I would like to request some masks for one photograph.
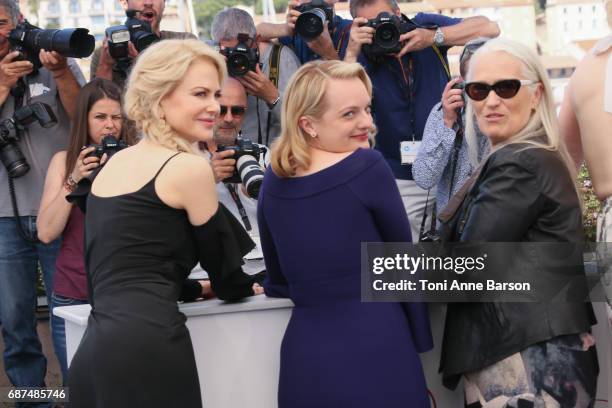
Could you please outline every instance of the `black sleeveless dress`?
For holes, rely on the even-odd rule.
[[[85,234],[85,262],[88,274],[92,310],[85,333],[70,366],[69,379],[71,408],[169,407],[198,408],[202,406],[198,377],[191,340],[185,324],[186,318],[178,309],[177,303],[183,283],[196,262],[204,257],[213,257],[211,283],[227,298],[238,298],[250,295],[252,282],[240,271],[241,256],[251,247],[243,241],[235,240],[233,226],[221,207],[209,222],[199,227],[192,227],[185,211],[172,208],[162,202],[155,191],[155,181],[171,156],[152,179],[136,192],[110,197],[100,197],[90,194],[87,203]]]

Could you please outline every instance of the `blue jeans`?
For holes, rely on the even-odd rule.
[[[36,330],[36,304],[37,268],[40,263],[46,288],[48,303],[51,304],[51,288],[56,259],[60,246],[59,239],[47,245],[41,243],[33,244],[22,239],[18,232],[15,217],[0,217],[0,319],[5,348],[3,355],[6,374],[13,385],[17,387],[41,387],[45,385],[44,381],[47,363]],[[19,219],[24,230],[31,235],[36,236],[36,217],[24,216]],[[50,406],[49,403],[36,406]]]
[[[62,371],[63,383],[65,387],[67,385],[68,373],[66,342],[65,323],[64,319],[53,314],[51,317],[51,325],[54,349]],[[51,303],[53,310],[57,307],[87,304],[89,301],[64,297],[53,292]]]

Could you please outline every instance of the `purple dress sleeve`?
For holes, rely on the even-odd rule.
[[[264,291],[267,296],[274,297],[288,298],[290,295],[288,284],[281,270],[276,249],[273,238],[268,227],[264,214],[264,195],[262,190],[259,196],[259,200],[257,210],[258,224],[262,250],[264,257],[266,268],[266,277],[264,283]]]
[[[393,175],[387,163],[381,156],[380,160],[351,184],[351,190],[371,211],[384,242],[412,242],[410,227],[406,212]],[[427,304],[419,302],[403,302],[402,305],[410,327],[415,348],[419,352],[429,351],[433,346]]]

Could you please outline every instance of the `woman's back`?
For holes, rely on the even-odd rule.
[[[372,150],[359,149],[338,163],[311,175],[297,178],[279,178],[269,170],[260,193],[259,224],[268,277],[265,288],[269,296],[289,296],[296,303],[281,347],[281,369],[279,389],[279,407],[333,406],[369,407],[380,405],[383,397],[385,407],[404,407],[409,400],[414,407],[428,407],[425,383],[416,351],[427,349],[430,341],[429,328],[426,324],[426,310],[416,305],[410,310],[397,303],[361,303],[360,266],[361,242],[410,241],[410,227],[390,169],[380,154]]]

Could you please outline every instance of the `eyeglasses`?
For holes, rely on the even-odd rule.
[[[240,116],[244,115],[246,111],[246,107],[242,106],[229,106],[230,111],[233,117],[234,116]],[[220,107],[220,115],[222,116],[226,115],[228,110],[228,106],[222,105]]]
[[[470,82],[465,85],[465,91],[470,98],[475,101],[482,101],[487,98],[491,90],[492,90],[500,97],[504,99],[509,99],[515,96],[518,92],[522,84],[523,85],[531,85],[536,83],[535,81],[529,80],[507,79],[509,80],[501,80],[496,82],[492,85],[482,82]]]

